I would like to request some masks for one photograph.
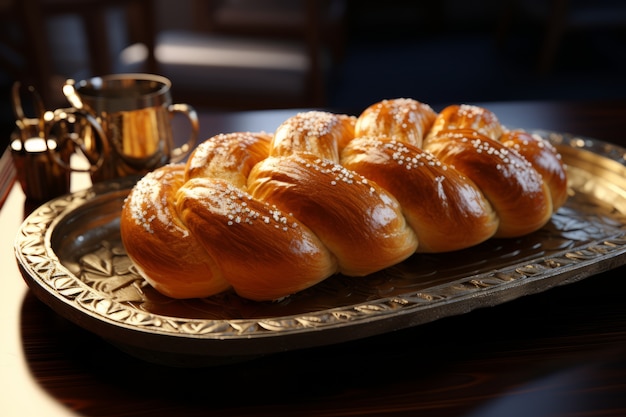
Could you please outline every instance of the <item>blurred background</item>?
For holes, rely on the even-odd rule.
[[[626,2],[619,0],[474,0],[417,1],[410,0],[0,0],[0,123],[5,144],[15,123],[9,95],[14,81],[37,86],[49,109],[67,105],[60,92],[65,78],[79,79],[116,72],[156,72],[172,79],[174,101],[189,103],[199,109],[234,110],[322,107],[355,113],[384,98],[409,97],[434,105],[502,100],[585,100],[626,98]]]

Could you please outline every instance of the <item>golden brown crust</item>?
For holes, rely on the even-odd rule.
[[[421,147],[424,138],[431,127],[437,115],[431,107],[414,99],[400,98],[381,101],[370,106],[363,111],[357,120],[355,128],[355,137],[371,137],[384,136],[419,147]]]
[[[272,136],[263,132],[234,132],[226,134],[219,134],[201,143],[189,156],[185,172],[185,181],[195,178],[220,178],[236,187],[244,189],[246,185],[248,175],[253,166],[261,160],[267,157]]]
[[[230,289],[251,300],[274,300],[301,291],[339,272],[355,276],[366,275],[393,265],[414,253],[451,251],[470,247],[492,237],[517,237],[541,228],[567,197],[567,180],[564,167],[556,150],[544,140],[522,132],[505,132],[492,112],[475,106],[450,106],[437,115],[429,106],[408,98],[377,102],[357,117],[315,111],[299,113],[281,123],[275,134],[240,132],[218,135],[199,145],[185,165],[168,165],[147,175],[132,189],[121,213],[121,235],[128,254],[151,285],[162,293],[177,298],[205,297]]]
[[[502,133],[503,129],[496,115],[488,109],[473,105],[462,104],[460,105],[451,105],[446,107],[438,114],[428,134],[427,141],[436,136],[441,132],[446,130],[467,129],[473,130],[494,140],[498,140]]]
[[[565,166],[560,155],[556,149],[552,144],[538,136],[521,130],[512,130],[504,133],[500,139],[503,145],[514,149],[530,162],[533,167],[541,174],[550,191],[553,209],[555,211],[564,204],[568,197],[568,186]]]
[[[231,286],[224,278],[214,259],[207,255],[198,242],[197,235],[191,233],[184,222],[179,218],[173,197],[184,182],[184,167],[180,165],[168,165],[148,174],[137,183],[126,200],[120,219],[120,231],[123,243],[130,258],[147,281],[156,289],[164,294],[174,298],[204,297],[227,290]]]
[[[431,152],[441,161],[454,167],[477,184],[491,204],[501,221],[495,237],[514,237],[524,235],[541,228],[549,219],[553,211],[549,191],[541,176],[526,159],[521,156],[515,149],[506,147],[499,142],[491,139],[473,130],[464,129],[442,131],[436,136],[429,139],[426,149]]]
[[[348,141],[354,137],[354,127],[356,120],[354,116],[318,111],[310,111],[296,114],[283,122],[276,130],[270,146],[269,156],[287,156],[298,153],[310,153],[322,158],[337,162],[339,161],[339,154]]]
[[[310,154],[302,154],[281,158],[271,157],[258,164],[250,174],[248,188],[254,197],[280,207],[283,211],[291,213],[309,227],[338,260],[339,272],[353,276],[363,276],[400,262],[414,253],[417,246],[417,240],[412,229],[407,226],[399,204],[394,197],[376,184],[334,162],[322,159]]]
[[[334,257],[311,231],[295,217],[282,211],[276,207],[254,198],[249,194],[223,181],[206,178],[195,178],[185,183],[176,193],[176,209],[180,217],[208,256],[213,259],[218,269],[222,271],[236,292],[243,297],[255,300],[271,300],[283,297],[311,286],[337,271]]]
[[[418,252],[443,252],[466,248],[482,242],[493,236],[498,227],[498,220],[489,203],[474,182],[465,177],[457,170],[439,161],[430,154],[413,146],[386,138],[357,138],[346,147],[342,155],[342,163],[345,167],[355,171],[377,183],[396,197],[408,222],[416,233],[419,241]]]

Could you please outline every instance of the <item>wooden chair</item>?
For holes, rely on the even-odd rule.
[[[156,54],[162,70],[169,78],[182,80],[175,86],[179,96],[195,103],[205,103],[214,107],[239,108],[317,107],[325,105],[326,75],[333,61],[341,57],[343,42],[343,18],[345,14],[345,0],[193,0],[194,23],[190,31],[174,33],[163,33],[159,35]],[[206,58],[205,62],[199,61],[197,66],[183,63],[184,57],[176,58],[176,51],[183,49],[186,43],[195,47],[193,55]],[[250,62],[257,60],[257,67],[242,63],[247,54]],[[198,88],[184,84],[198,80]],[[267,52],[266,59],[260,56],[261,51]]]
[[[300,15],[297,26],[288,18],[282,27],[275,22],[269,26],[255,23],[253,19],[238,26],[217,21],[220,16],[214,2],[194,0],[196,18],[188,30],[173,32],[160,30],[156,24],[158,11],[154,0],[13,0],[17,17],[24,31],[26,68],[19,76],[26,81],[31,81],[40,91],[49,108],[66,104],[61,92],[61,85],[66,78],[75,76],[67,71],[59,74],[53,64],[54,58],[45,29],[49,20],[61,16],[72,16],[79,19],[84,29],[86,56],[85,76],[94,76],[121,71],[120,67],[165,75],[172,80],[174,100],[199,106],[226,109],[238,109],[323,106],[325,92],[324,73],[326,62],[321,34],[327,33],[327,1],[307,0],[274,3],[276,16],[289,10]],[[125,47],[140,44],[144,46],[145,58],[118,66],[120,54],[127,50],[111,43],[118,31],[126,31]],[[124,21],[113,28],[106,12],[112,9],[123,11]],[[259,18],[258,9],[247,9],[257,12],[250,14],[255,18]]]
[[[156,62],[154,58],[154,3],[150,0],[13,0],[15,17],[23,30],[25,66],[19,77],[24,81],[35,85],[41,93],[48,106],[57,106],[64,102],[60,88],[63,79],[73,74],[55,74],[54,59],[50,45],[50,38],[47,30],[49,19],[65,15],[79,18],[84,29],[88,70],[91,75],[103,75],[114,71],[114,60],[112,56],[117,52],[112,50],[110,25],[107,19],[107,10],[120,9],[124,14],[129,36],[129,42],[141,42],[146,45],[149,52],[145,64],[148,71],[156,71]]]

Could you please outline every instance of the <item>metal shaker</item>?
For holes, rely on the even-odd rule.
[[[69,167],[70,157],[73,152],[73,144],[67,140],[65,144],[56,137],[51,135],[47,128],[46,112],[40,97],[33,88],[29,87],[28,92],[32,95],[36,117],[26,117],[21,99],[22,91],[20,83],[14,83],[13,88],[13,102],[16,119],[16,128],[13,132],[10,139],[10,146],[12,158],[16,171],[17,179],[28,200],[43,202],[66,193],[70,192],[70,171],[56,161],[61,161]]]

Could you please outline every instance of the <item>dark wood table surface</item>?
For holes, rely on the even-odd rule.
[[[327,416],[386,415],[463,416],[557,416],[584,417],[626,416],[626,307],[624,291],[625,266],[577,282],[502,304],[393,333],[347,343],[283,353],[234,364],[208,368],[174,368],[153,364],[131,357],[55,313],[33,295],[20,276],[13,253],[13,238],[29,207],[20,188],[15,185],[0,212],[0,256],[2,269],[0,284],[0,416],[84,416]],[[481,103],[495,112],[506,126],[547,129],[577,134],[626,146],[626,101],[577,103],[545,102]],[[201,112],[202,137],[235,130],[272,130],[296,110],[216,114]],[[88,180],[76,179],[73,189],[88,186]]]

